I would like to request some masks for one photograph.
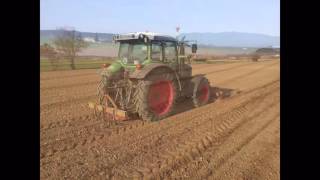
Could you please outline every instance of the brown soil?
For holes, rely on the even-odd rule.
[[[280,161],[279,144],[280,138],[280,75],[279,60],[255,62],[241,62],[226,64],[204,64],[194,65],[193,74],[203,73],[210,81],[213,92],[221,91],[221,96],[212,98],[209,105],[198,108],[191,108],[191,102],[187,101],[180,104],[176,115],[155,123],[147,123],[137,119],[110,124],[99,118],[94,117],[92,113],[86,106],[87,102],[95,99],[97,85],[99,77],[95,70],[84,70],[53,72],[41,72],[40,101],[41,124],[40,131],[40,173],[41,179],[181,179],[280,179]]]

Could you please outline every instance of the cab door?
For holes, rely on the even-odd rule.
[[[179,67],[177,51],[177,47],[175,42],[165,42],[164,44],[163,42],[164,52],[164,63],[168,64],[170,66],[177,72],[179,72]]]
[[[156,62],[163,63],[164,61],[163,54],[164,56],[163,50],[163,46],[161,42],[152,42],[151,47],[151,56],[152,62]]]

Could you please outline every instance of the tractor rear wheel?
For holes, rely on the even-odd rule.
[[[194,106],[197,107],[203,106],[203,105],[207,104],[210,98],[210,88],[209,83],[207,79],[208,78],[202,77],[200,78],[196,78],[192,79],[192,83],[194,84],[193,95],[192,97]]]
[[[176,82],[174,74],[165,70],[158,70],[149,75],[144,79],[138,81],[137,87],[135,95],[135,103],[137,112],[142,119],[148,121],[157,121],[169,116],[172,115],[173,111],[174,111],[177,94],[177,89]]]

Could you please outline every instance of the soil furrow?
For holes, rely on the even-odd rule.
[[[268,107],[270,108],[264,112],[257,117],[253,119],[255,121],[249,121],[247,120],[241,123],[241,126],[234,128],[230,134],[238,143],[233,143],[230,145],[239,144],[241,145],[237,147],[231,147],[233,148],[228,147],[228,153],[225,152],[224,147],[230,144],[229,140],[232,138],[229,135],[218,138],[216,144],[216,148],[213,147],[212,149],[208,150],[206,154],[202,156],[204,160],[205,159],[209,159],[210,161],[209,165],[213,167],[204,166],[198,168],[199,172],[207,171],[206,175],[213,173],[205,170],[216,169],[223,164],[224,161],[230,157],[229,155],[234,153],[237,148],[242,146],[242,144],[246,144],[248,141],[247,135],[245,137],[234,134],[236,133],[234,132],[248,134],[251,130],[254,133],[249,135],[249,137],[253,137],[260,133],[262,129],[266,128],[270,123],[279,117],[279,99],[274,100],[275,103]],[[249,125],[256,128],[248,128]],[[219,154],[220,150],[224,155]],[[189,176],[195,177],[195,174]],[[193,171],[193,173],[197,173],[197,171]],[[204,156],[208,154],[208,157]]]
[[[212,86],[211,91],[213,95],[209,104],[198,108],[192,108],[192,100],[181,101],[176,108],[176,114],[161,121],[150,123],[137,120],[119,122],[115,124],[94,116],[91,110],[87,108],[87,102],[96,100],[96,88],[98,81],[97,70],[81,70],[71,71],[41,72],[40,105],[40,179],[279,179],[279,127],[280,99],[279,60],[268,61],[254,62],[247,61],[221,64],[200,64],[192,65],[194,74],[205,74]]]
[[[124,162],[125,162],[130,159],[136,156],[135,154],[134,156],[135,152],[139,152],[139,149],[137,150],[132,151],[132,153],[129,153],[131,148],[130,147],[127,146],[129,145],[123,144],[122,143],[122,147],[125,147],[125,149],[127,149],[126,151],[124,152],[126,152],[125,155],[122,155],[123,158],[121,158],[122,160],[120,161],[120,165]],[[155,144],[154,143],[158,142],[154,139],[153,140],[149,141],[151,140],[146,140],[146,142],[155,142],[151,144],[151,146]],[[116,152],[117,150],[117,148],[115,148],[109,151]],[[151,150],[153,149],[149,147],[146,149]],[[164,131],[166,130],[162,129],[163,132],[166,132]],[[189,131],[185,131],[186,134]],[[116,164],[119,164],[119,160],[118,163]],[[153,138],[148,138],[151,139]],[[175,130],[177,130],[176,128]],[[100,144],[99,142],[98,144]],[[143,144],[145,144],[144,142]],[[130,149],[128,149],[127,148],[128,147],[128,148]]]
[[[193,116],[192,116],[187,119],[182,120],[184,121],[172,122],[174,121],[173,119],[171,123],[170,121],[171,126],[164,128],[166,127],[164,127],[160,129],[156,129],[155,128],[156,132],[150,132],[147,134],[143,136],[142,135],[140,132],[140,139],[143,139],[148,137],[152,134],[154,133],[155,134],[160,133],[160,132],[168,129],[173,127],[177,127],[179,125],[185,125],[189,122],[187,121],[191,121],[196,117],[200,117],[201,120],[201,117],[206,115],[210,114],[210,108],[207,113],[204,113],[204,115],[202,115],[194,113],[193,112]],[[78,137],[72,134],[71,135],[71,136],[74,141],[76,141],[75,137]],[[77,129],[72,132],[77,132],[77,131],[81,130],[81,126],[79,130],[78,130]],[[203,114],[203,110],[197,110],[199,111]],[[98,125],[103,124],[103,122],[99,123],[96,124]],[[125,133],[128,133],[132,131],[129,130]],[[178,119],[182,119],[181,117],[177,117]],[[145,127],[143,128],[147,129],[150,127]],[[121,137],[122,136],[125,134],[121,133]],[[246,103],[250,102],[250,99],[248,102],[244,102]],[[120,130],[123,131],[125,131],[125,129]],[[87,132],[91,132],[89,131],[86,131],[83,133]],[[132,143],[133,141],[131,140],[130,142]],[[69,139],[67,138],[62,138],[65,139]],[[191,126],[193,126],[192,124]],[[92,127],[94,127],[93,125]],[[88,128],[87,126],[86,128]],[[124,128],[126,128],[125,126]]]
[[[160,165],[157,170],[150,170],[149,173],[143,175],[149,176],[151,176],[150,175],[154,177],[159,176],[163,178],[162,176],[167,175],[168,175],[169,171],[171,171],[175,169],[179,169],[184,164],[191,161],[192,160],[196,159],[196,157],[200,156],[203,152],[210,144],[210,143],[214,143],[216,144],[218,142],[214,142],[218,139],[221,138],[222,134],[220,134],[216,131],[213,132],[208,128],[203,130],[202,129],[203,133],[197,133],[202,135],[203,136],[199,136],[193,135],[198,139],[194,139],[195,143],[191,143],[191,144],[184,147],[177,152],[171,152],[171,154],[176,154],[176,157],[169,157],[172,159],[168,159],[163,160],[161,161],[165,163],[165,167]],[[235,126],[241,127],[243,123],[253,120],[262,114],[268,109],[271,109],[274,105],[278,103],[279,102],[274,102],[265,107],[265,108],[253,113],[254,114],[249,117],[251,118],[246,118],[242,117],[242,118],[229,117],[233,115],[227,114],[227,116],[225,117],[219,117],[219,119],[225,119],[223,120],[233,119],[233,120],[238,122],[239,123],[232,125]],[[219,133],[223,133],[225,137],[229,135],[230,133],[230,129],[234,131],[231,126],[227,127],[229,128],[222,130],[224,131]],[[168,166],[167,162],[171,162],[174,163]],[[158,173],[151,173],[151,171],[154,171]],[[227,129],[229,129],[229,132],[226,132]],[[177,159],[173,159],[171,158],[175,158]],[[156,160],[159,161],[161,160]]]
[[[187,117],[189,116],[189,118],[187,119],[185,119],[182,121],[176,121],[176,123],[173,119],[172,122],[168,122],[170,123],[172,127],[176,126],[180,124],[185,124],[189,121],[187,120],[189,119],[190,120],[195,119],[193,118],[199,117],[200,114],[198,114],[194,113],[198,111],[194,111],[197,109],[193,110],[192,117],[187,114],[184,116]],[[209,107],[205,108],[208,109],[206,113],[202,113],[205,111],[201,110],[197,110],[201,112],[202,116],[203,116],[209,113],[210,109]],[[267,86],[264,86],[257,88],[253,90],[247,92],[248,93],[250,93],[258,90],[262,88],[264,88]],[[183,119],[184,117],[176,117],[178,118],[174,118],[177,119]],[[147,126],[143,128],[147,129],[150,128],[148,127],[150,126]],[[99,125],[104,123],[101,120]],[[158,131],[166,130],[164,128],[159,130]],[[74,140],[74,135],[71,134],[71,136]],[[270,83],[271,87],[273,84],[274,83]],[[77,127],[76,130],[73,131],[79,130],[78,129]],[[150,132],[153,133],[158,133],[156,132]],[[150,135],[148,134],[147,134],[146,137]],[[246,92],[245,91],[243,95],[242,93],[243,96]],[[80,127],[84,127],[86,126],[82,126]],[[78,123],[81,124],[83,123]],[[203,106],[202,108],[204,108]]]

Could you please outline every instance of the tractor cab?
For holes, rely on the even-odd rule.
[[[147,33],[131,33],[123,35],[116,35],[113,40],[120,43],[118,56],[119,60],[125,64],[135,64],[139,63],[142,64],[146,64],[154,62],[171,63],[175,63],[178,59],[177,47],[178,43],[175,38],[169,36],[152,33]]]
[[[135,71],[136,67],[143,68],[152,63],[157,63],[166,64],[171,67],[176,71],[182,76],[191,76],[191,65],[186,65],[186,61],[188,58],[185,54],[185,46],[189,46],[187,43],[178,41],[177,39],[170,36],[147,32],[138,32],[136,33],[132,33],[121,35],[117,35],[113,37],[114,42],[120,43],[119,47],[118,56],[118,60],[121,64],[124,67],[131,71]],[[196,50],[196,44],[192,44],[192,52],[194,53]]]

